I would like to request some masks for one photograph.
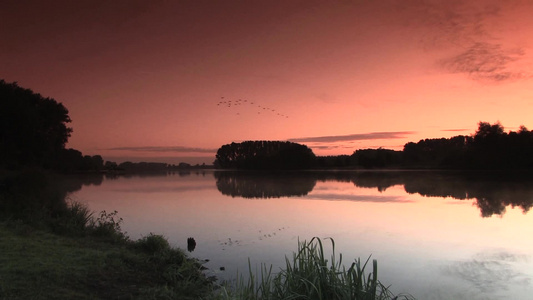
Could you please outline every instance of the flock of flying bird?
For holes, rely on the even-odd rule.
[[[227,108],[238,108],[242,106],[248,106],[248,108],[252,107],[257,109],[256,114],[265,114],[269,113],[282,118],[289,118],[289,116],[282,113],[273,108],[258,104],[258,103],[244,99],[226,100],[225,97],[221,97],[221,99],[216,105],[220,107]],[[235,114],[240,115],[240,111]]]

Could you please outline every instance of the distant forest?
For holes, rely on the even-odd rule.
[[[213,167],[224,169],[270,170],[279,169],[290,170],[313,169],[454,169],[499,170],[533,170],[533,132],[523,126],[516,132],[506,132],[500,123],[491,124],[486,122],[480,122],[477,130],[473,135],[467,136],[460,135],[450,138],[428,139],[407,143],[402,151],[386,149],[365,149],[357,150],[351,155],[327,156],[316,156],[311,149],[304,145],[285,141],[249,141],[224,145],[217,150]],[[84,155],[78,150],[65,148],[73,129],[67,126],[71,122],[67,108],[52,98],[46,98],[28,89],[0,80],[0,169],[18,169],[28,167],[36,167],[64,172],[113,171],[129,170],[134,171],[151,171],[196,168],[208,168],[212,166],[200,165],[192,166],[188,164],[170,165],[163,163],[137,163],[127,162],[119,164],[105,160],[99,155]]]
[[[410,142],[404,145],[403,151],[396,151],[384,149],[368,149],[355,151],[348,160],[348,165],[365,168],[396,168],[419,169],[436,169],[515,170],[533,170],[533,131],[528,131],[527,127],[521,126],[518,132],[505,132],[503,127],[500,123],[490,124],[486,122],[480,122],[477,131],[471,136],[458,135],[450,138],[424,139],[416,143]],[[332,160],[325,158],[322,162],[326,168],[331,166]],[[335,165],[338,162],[333,159],[333,164],[338,168],[343,165]]]
[[[406,143],[402,152],[388,149],[365,149],[357,150],[351,155],[327,156],[317,156],[306,146],[290,142],[270,141],[249,141],[241,143],[233,143],[222,146],[217,152],[215,166],[224,169],[345,169],[421,169],[518,170],[533,170],[533,132],[522,126],[518,132],[505,132],[501,123],[491,124],[481,121],[477,130],[472,136],[461,135],[449,138],[425,139],[416,143],[412,142]]]

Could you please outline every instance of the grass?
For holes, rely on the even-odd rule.
[[[323,243],[319,238],[313,238],[310,242],[298,242],[298,251],[294,253],[292,259],[286,258],[286,267],[276,274],[272,274],[272,267],[261,264],[261,275],[255,276],[250,268],[248,281],[243,280],[242,276],[235,286],[224,286],[218,294],[219,299],[275,299],[344,300],[415,299],[409,295],[395,295],[377,279],[378,269],[376,260],[372,260],[372,271],[367,277],[365,273],[370,257],[363,264],[359,258],[353,262],[347,270],[342,261],[342,254],[336,257],[334,240],[330,239],[332,246],[332,254],[329,260],[325,258]]]
[[[197,299],[208,296],[211,291],[212,281],[203,274],[201,263],[186,256],[182,250],[171,248],[164,237],[156,235],[150,235],[136,242],[126,241],[118,243],[92,236],[76,237],[59,235],[41,230],[31,230],[20,224],[1,223],[0,228],[0,299]]]

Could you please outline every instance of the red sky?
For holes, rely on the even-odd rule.
[[[533,130],[533,1],[425,1],[421,0],[287,1],[125,1],[42,1],[6,0],[0,10],[0,78],[55,99],[68,107],[74,132],[67,146],[91,155],[98,154],[109,160],[122,161],[126,159],[175,162],[213,162],[215,150],[223,144],[248,140],[289,140],[309,145],[317,155],[351,154],[355,149],[384,147],[399,150],[408,141],[475,133],[478,121],[499,122],[508,130],[517,130],[521,124]]]

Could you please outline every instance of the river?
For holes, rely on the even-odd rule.
[[[118,216],[123,218],[122,228],[133,240],[152,233],[164,235],[173,246],[187,249],[187,238],[194,237],[197,246],[189,255],[203,260],[210,273],[222,280],[235,280],[237,273],[247,275],[250,263],[253,273],[264,263],[278,270],[297,248],[298,242],[320,237],[331,254],[330,238],[334,240],[336,254],[340,253],[347,266],[356,258],[378,260],[379,280],[395,293],[408,293],[419,299],[530,299],[533,294],[533,214],[528,212],[533,204],[533,186],[531,177],[521,174],[400,171],[367,172],[341,171],[262,173],[200,170],[187,172],[163,174],[69,178],[70,200],[87,204],[92,211],[118,211]]]

